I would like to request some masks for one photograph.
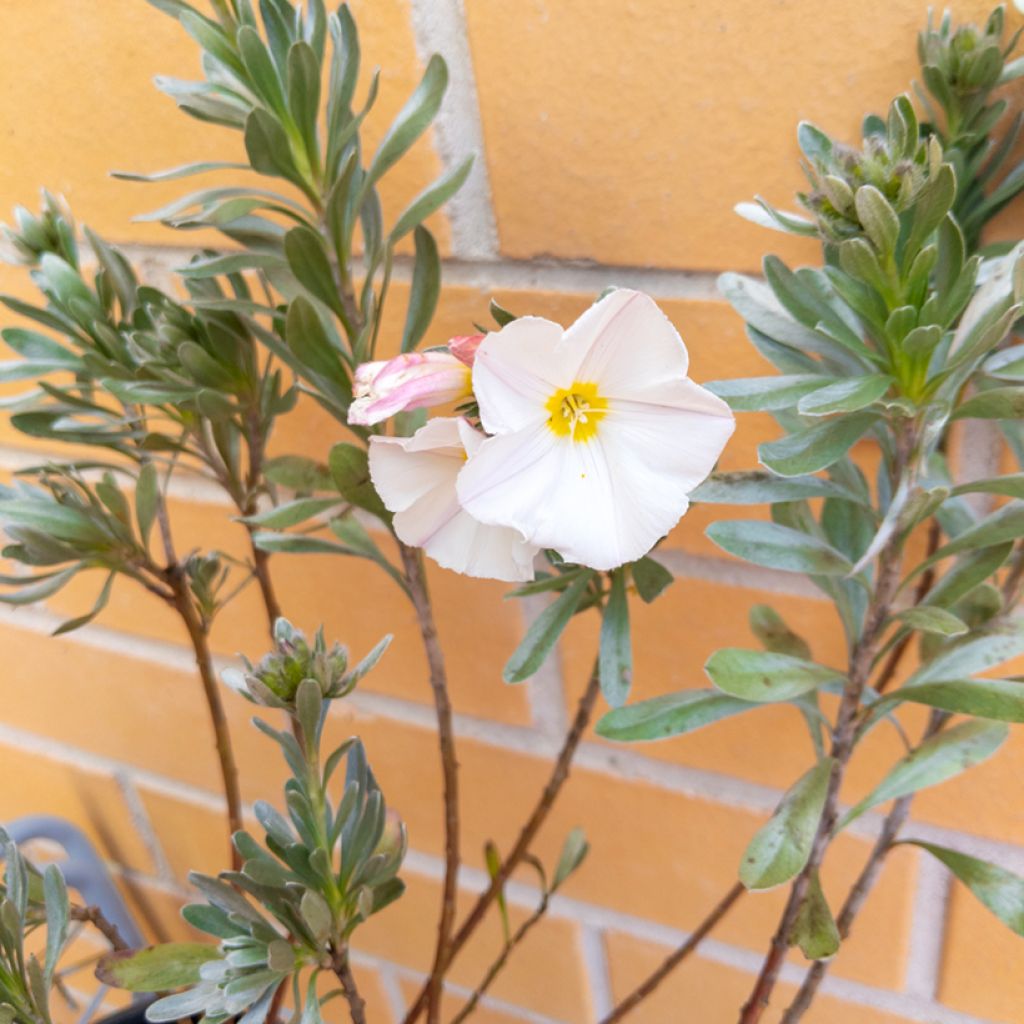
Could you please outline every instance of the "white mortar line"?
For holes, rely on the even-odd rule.
[[[498,235],[493,206],[474,71],[461,0],[411,0],[411,18],[416,47],[421,62],[425,64],[432,54],[440,54],[446,61],[449,75],[448,90],[433,127],[437,147],[446,171],[454,170],[468,155],[476,154],[468,179],[445,207],[450,223],[453,253],[462,258],[473,260],[494,260],[498,253]]]
[[[150,855],[156,868],[157,877],[167,882],[172,882],[175,877],[149,815],[132,779],[123,771],[115,772],[115,778],[137,833]]]
[[[957,482],[966,482],[1000,476],[1002,457],[1006,445],[997,427],[990,422],[981,420],[966,420],[958,424],[960,431],[957,459],[953,474]],[[978,516],[985,515],[993,509],[997,496],[983,493],[965,495],[966,500]]]
[[[496,290],[561,292],[596,298],[606,288],[613,285],[644,291],[656,298],[670,300],[715,301],[726,305],[717,288],[718,273],[680,269],[603,264],[592,261],[544,259],[519,260],[504,258],[450,258],[442,261],[443,284],[478,289],[485,292]],[[114,244],[131,262],[145,264],[154,276],[166,280],[177,269],[186,265],[198,250],[192,247],[167,245],[158,246],[128,242]],[[393,280],[406,283],[411,279],[412,261],[409,257],[395,257]]]
[[[600,930],[583,925],[579,931],[580,953],[591,1004],[590,1009],[592,1018],[597,1021],[603,1020],[615,1007],[604,935]]]
[[[379,961],[377,967],[378,976],[385,999],[395,1024],[399,1024],[403,1019],[407,1011],[406,1001],[399,982],[398,974],[394,965],[385,961]]]
[[[952,876],[940,862],[922,850],[918,852],[918,862],[906,968],[905,989],[908,994],[924,999],[935,999],[938,994],[942,964],[943,946],[947,922],[948,902]]]

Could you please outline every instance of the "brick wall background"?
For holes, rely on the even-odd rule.
[[[367,63],[385,68],[376,132],[412,89],[426,56],[438,50],[449,60],[453,83],[436,130],[406,162],[390,197],[395,205],[469,150],[481,152],[469,183],[436,226],[446,257],[445,291],[428,343],[439,343],[486,318],[487,300],[569,322],[609,283],[641,288],[657,297],[688,341],[696,380],[768,372],[714,286],[720,269],[756,271],[765,250],[795,261],[816,259],[815,248],[739,221],[731,207],[759,192],[785,208],[800,182],[794,126],[804,117],[854,141],[862,114],[881,109],[915,76],[914,36],[926,13],[924,0],[728,0],[364,0],[354,3]],[[45,608],[0,611],[3,712],[0,735],[0,820],[35,811],[66,815],[94,836],[155,938],[186,934],[177,914],[188,868],[220,869],[223,843],[215,764],[185,636],[158,601],[121,583],[100,623],[63,639],[46,637],[55,624],[90,597],[99,581],[85,579]],[[592,856],[512,961],[476,1021],[594,1022],[656,964],[730,885],[746,840],[808,761],[807,739],[794,711],[768,708],[679,740],[626,748],[589,737],[540,847],[550,861],[569,827],[585,824]],[[184,190],[114,182],[110,168],[150,170],[198,159],[236,158],[234,135],[184,118],[150,83],[156,73],[188,77],[198,61],[180,27],[138,0],[4,0],[0,52],[0,208],[34,204],[41,184],[67,196],[78,218],[127,248],[156,284],[187,259],[181,235],[132,219]],[[397,1021],[429,962],[442,868],[440,783],[425,668],[410,610],[376,570],[356,562],[278,556],[272,564],[288,617],[363,650],[388,630],[397,638],[383,665],[335,717],[333,730],[362,734],[385,792],[409,825],[408,895],[359,933],[357,964],[374,1024]],[[1024,1021],[1024,947],[933,863],[906,849],[895,853],[808,1020],[820,1024],[973,1024]],[[503,587],[434,570],[431,580],[448,649],[461,752],[467,895],[484,885],[482,843],[506,845],[539,790],[593,656],[596,622],[574,623],[555,661],[523,688],[502,685],[499,670],[524,628],[521,605],[503,600]],[[673,533],[663,555],[680,580],[655,607],[636,607],[636,699],[703,682],[701,664],[717,646],[749,644],[746,609],[769,600],[812,641],[820,661],[839,657],[841,641],[829,606],[801,580],[733,563],[702,537],[713,511],[696,508]],[[914,833],[1024,871],[1024,731],[1018,731],[996,759],[915,802]],[[750,897],[634,1018],[649,1024],[730,1022],[750,985],[784,898],[777,893]],[[174,491],[178,544],[239,550],[244,537],[213,488],[185,480]],[[227,698],[248,801],[279,798],[282,775],[266,741],[247,725],[252,707]],[[222,661],[264,650],[264,625],[255,592],[246,592],[218,621],[213,642]],[[824,881],[828,893],[843,893],[867,854],[881,818],[867,814],[834,849]],[[335,425],[304,408],[277,441],[277,450],[323,454],[340,435]],[[501,940],[496,916],[453,972],[452,1010],[478,980]],[[849,792],[863,792],[899,756],[893,738],[879,732],[853,765]],[[751,467],[772,423],[745,415],[722,468]],[[39,458],[39,449],[1,424],[0,465],[6,474]],[[536,894],[525,876],[509,890],[515,916],[528,914]],[[966,443],[974,476],[992,455],[983,434]],[[23,272],[0,269],[3,291],[29,292]],[[999,225],[1003,237],[1023,234],[1020,203]],[[988,2],[960,0],[957,18],[984,18]],[[794,957],[783,978],[798,982],[801,963]]]

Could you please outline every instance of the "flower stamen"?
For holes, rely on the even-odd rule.
[[[607,400],[599,395],[596,382],[574,382],[569,388],[559,389],[553,393],[544,406],[549,413],[548,428],[558,436],[568,436],[573,442],[587,442],[596,435],[598,424],[607,411]]]

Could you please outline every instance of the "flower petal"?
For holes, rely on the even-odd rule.
[[[371,478],[383,502],[395,515],[393,523],[396,534],[405,544],[422,548],[440,566],[468,575],[515,582],[528,581],[534,577],[533,560],[538,550],[527,544],[516,530],[488,525],[476,521],[459,505],[454,482],[465,462],[464,434],[477,434],[465,421],[452,418],[435,418],[409,438],[372,437],[369,454]]]
[[[488,433],[506,433],[546,419],[548,415],[544,405],[555,391],[571,383],[578,361],[567,357],[561,347],[562,329],[558,324],[538,317],[522,317],[506,325],[501,331],[488,334],[477,351],[473,366],[473,390],[479,405],[482,424]]]
[[[646,294],[626,289],[616,289],[588,309],[565,333],[565,343],[585,351],[578,372],[578,380],[597,383],[601,394],[607,397],[624,397],[657,383],[685,378],[688,367],[688,352],[678,332],[653,300]]]
[[[595,436],[585,444],[552,433],[545,424],[486,440],[460,473],[456,487],[463,505],[477,520],[513,527],[535,545],[554,548],[567,560],[601,570],[611,569],[645,555],[688,509],[687,493],[707,476],[735,425],[726,404],[689,380],[679,380],[646,389],[646,401],[621,399],[611,402]]]

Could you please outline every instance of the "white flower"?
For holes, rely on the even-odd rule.
[[[635,291],[615,290],[591,307],[567,330],[542,318],[522,317],[484,339],[474,361],[473,384],[484,429],[493,436],[482,443],[459,475],[457,492],[464,509],[481,522],[516,528],[529,543],[558,551],[566,560],[605,571],[641,557],[673,527],[688,507],[687,495],[709,474],[735,425],[726,403],[686,378],[689,357],[681,338],[651,298]]]
[[[484,442],[484,437],[462,418],[433,418],[411,437],[371,437],[369,451],[369,467],[373,484],[386,507],[394,514],[395,533],[407,545],[421,547],[441,566],[467,575],[516,582],[534,579],[533,559],[539,549],[525,542],[520,534],[511,528],[482,524],[461,508],[456,493],[456,480],[462,468]]]

